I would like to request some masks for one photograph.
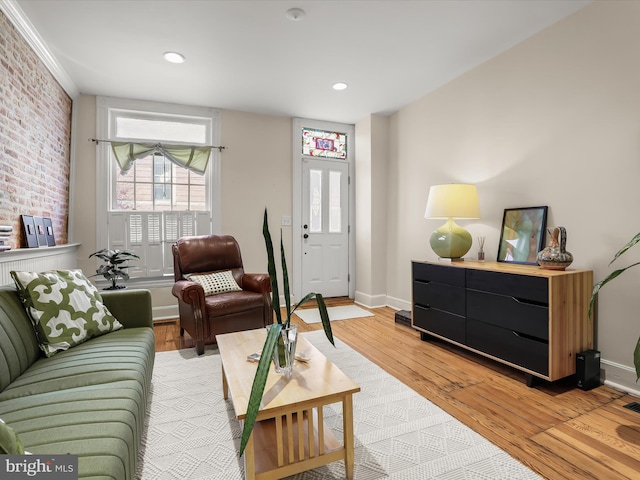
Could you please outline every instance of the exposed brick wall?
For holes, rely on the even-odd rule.
[[[0,11],[0,225],[12,225],[14,229],[11,241],[13,249],[21,246],[22,238],[20,215],[24,214],[51,218],[57,245],[67,243],[67,230],[69,203],[70,143],[72,101],[10,21]]]

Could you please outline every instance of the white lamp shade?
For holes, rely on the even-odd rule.
[[[476,219],[480,218],[479,204],[476,185],[466,184],[446,184],[444,185],[436,185],[430,187],[424,218],[431,219],[447,219],[451,218],[464,219]]]

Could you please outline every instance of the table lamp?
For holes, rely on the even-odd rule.
[[[446,219],[447,221],[430,236],[430,246],[439,257],[444,259],[459,260],[468,252],[472,244],[472,238],[469,232],[455,223],[453,219],[480,219],[478,196],[476,186],[468,184],[447,184],[431,186],[430,189],[425,214],[425,219]]]

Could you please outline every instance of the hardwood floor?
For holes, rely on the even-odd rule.
[[[349,320],[331,322],[334,335],[400,380],[545,478],[552,480],[591,480],[640,479],[640,414],[622,407],[638,399],[605,386],[588,391],[577,390],[570,381],[536,384],[532,389],[526,386],[521,372],[435,339],[428,342],[421,341],[419,333],[394,321],[395,311],[387,307],[369,310],[376,316]],[[154,327],[157,351],[192,347],[193,343],[186,334],[181,339],[177,322],[165,322]],[[306,324],[293,317],[302,332],[322,329],[321,324]],[[328,299],[328,306],[348,305],[354,303],[348,299]]]

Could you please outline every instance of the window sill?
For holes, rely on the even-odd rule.
[[[120,279],[117,283],[119,285],[125,285],[130,288],[138,288],[147,289],[173,287],[174,282],[174,278],[171,274],[171,276],[144,278],[132,278],[125,282]],[[103,279],[95,281],[96,287],[101,290],[110,286],[110,282]]]

